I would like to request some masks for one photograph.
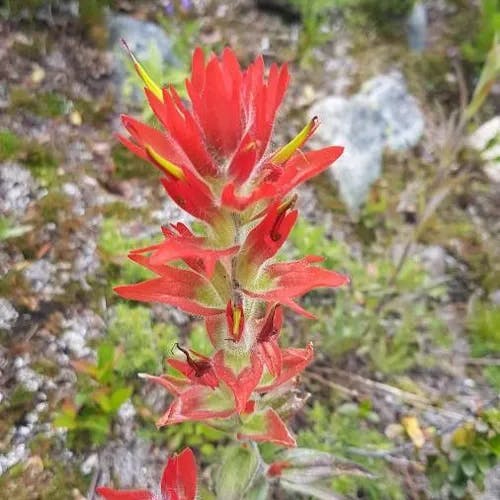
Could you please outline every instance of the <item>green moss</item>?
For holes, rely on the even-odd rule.
[[[110,218],[103,221],[99,242],[99,247],[103,261],[106,266],[106,270],[109,282],[113,285],[135,283],[152,277],[153,273],[141,266],[127,259],[128,252],[133,249],[149,245],[153,242],[149,239],[136,239],[125,237],[121,231],[122,221],[116,218]]]
[[[114,98],[112,94],[108,93],[101,98],[88,101],[80,98],[73,99],[73,103],[74,107],[81,115],[84,123],[87,123],[96,126],[100,126],[110,118],[110,115],[113,111]]]
[[[114,202],[105,204],[102,208],[101,211],[104,220],[111,219],[115,220],[119,220],[123,222],[127,222],[136,220],[143,217],[147,216],[147,211],[142,211],[136,208],[133,208],[128,204],[122,201],[114,201]]]
[[[178,331],[174,325],[153,325],[149,308],[132,305],[128,303],[122,303],[115,306],[108,330],[108,338],[112,342],[123,347],[125,355],[118,363],[117,368],[124,376],[135,378],[138,372],[156,373],[161,370],[163,360],[169,353],[173,344],[178,337]]]
[[[70,213],[72,204],[71,198],[63,193],[55,191],[51,191],[38,202],[38,207],[40,215],[45,222],[56,222],[60,220],[60,218],[69,213]]]
[[[497,357],[500,353],[500,307],[495,305],[482,302],[478,302],[474,306],[467,320],[467,329],[471,344],[471,354],[475,357]],[[488,366],[482,371],[488,381],[496,390],[500,390],[500,367],[496,366]]]
[[[40,462],[29,462],[17,464],[0,477],[0,490],[4,498],[20,500],[66,500],[70,498],[75,498],[75,491],[85,492],[89,482],[80,472],[77,465],[61,461],[56,461],[44,456]]]
[[[112,149],[112,156],[115,169],[114,176],[119,179],[143,178],[156,179],[158,176],[158,171],[150,164],[140,159],[134,155],[123,146],[121,144],[117,144]]]
[[[380,33],[387,36],[396,34],[400,36],[404,34],[406,24],[405,21],[414,3],[414,0],[355,0],[347,2],[346,12],[348,21],[355,27],[366,29],[375,29]]]
[[[33,403],[33,393],[29,391],[22,386],[19,386],[14,389],[9,398],[5,398],[3,402],[0,405],[0,435],[5,435],[9,430],[24,414],[30,410]]]
[[[0,161],[4,161],[10,159],[16,155],[21,150],[22,144],[22,140],[17,135],[12,132],[8,130],[0,130]]]
[[[30,112],[45,118],[54,118],[62,115],[66,112],[67,106],[66,98],[54,92],[48,92],[37,94],[30,91],[23,87],[13,87],[10,92],[10,111],[20,110]]]
[[[58,164],[58,160],[56,152],[49,146],[44,145],[34,141],[28,141],[8,130],[2,130],[0,133],[0,161],[12,160],[20,162],[27,166],[35,177],[45,185],[49,185],[54,183],[57,177],[57,173],[56,168]]]
[[[31,365],[32,369],[36,372],[44,376],[52,378],[56,377],[59,374],[60,368],[57,364],[50,360],[44,358],[40,358]]]

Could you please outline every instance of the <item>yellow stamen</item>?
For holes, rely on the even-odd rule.
[[[302,146],[318,126],[318,118],[314,117],[299,133],[299,134],[288,143],[277,151],[272,157],[271,160],[273,163],[280,164],[285,162],[292,156],[294,152]]]
[[[178,166],[169,161],[158,154],[153,148],[146,144],[145,148],[150,157],[161,167],[170,175],[177,179],[184,179],[184,173],[182,169]]]
[[[124,40],[122,39],[123,44],[127,50],[132,60],[137,73],[147,88],[161,101],[163,101],[163,95],[161,87],[153,80],[144,68],[139,62]]]
[[[241,307],[235,307],[237,308],[233,308],[233,334],[236,335],[240,332],[239,331],[240,324],[242,317],[242,312]]]

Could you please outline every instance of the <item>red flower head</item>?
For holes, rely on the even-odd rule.
[[[116,291],[125,298],[166,303],[204,317],[213,350],[207,357],[178,345],[182,359],[172,358],[167,363],[176,371],[160,376],[143,375],[167,389],[175,399],[157,423],[158,427],[196,419],[225,425],[238,439],[271,442],[291,447],[296,443],[271,403],[278,392],[288,388],[313,358],[313,347],[281,349],[279,335],[283,320],[282,305],[312,318],[295,300],[316,287],[339,287],[349,282],[346,276],[317,266],[321,258],[310,256],[294,262],[277,262],[273,260],[286,241],[298,217],[293,190],[300,184],[328,168],[343,152],[339,145],[308,152],[301,150],[320,124],[315,117],[287,144],[273,151],[269,147],[276,115],[289,81],[287,66],[272,65],[266,73],[262,56],[243,71],[231,49],[225,49],[221,57],[210,56],[207,62],[199,48],[193,54],[192,73],[186,84],[189,102],[184,102],[173,88],[162,88],[153,81],[132,55],[137,70],[145,85],[146,96],[162,130],[125,116],[121,119],[130,137],[119,137],[125,146],[160,170],[164,189],[178,205],[203,223],[203,234],[196,234],[186,225],[178,223],[163,228],[164,240],[157,244],[130,252],[130,259],[156,273],[156,277],[145,282],[117,287]]]
[[[134,58],[135,65],[146,86],[145,92],[154,114],[165,129],[165,133],[125,115],[122,120],[131,137],[120,136],[121,142],[134,153],[150,162],[164,174],[162,183],[173,200],[192,215],[211,224],[220,219],[228,209],[242,211],[256,204],[267,206],[273,199],[282,198],[299,184],[325,170],[341,155],[343,148],[336,146],[304,154],[300,149],[314,132],[319,123],[316,117],[288,144],[273,152],[268,150],[276,114],[286,91],[289,79],[287,66],[271,65],[266,79],[262,56],[243,71],[232,50],[226,47],[220,59],[212,55],[206,63],[202,50],[198,48],[194,51],[191,78],[185,82],[191,106],[184,103],[173,88],[159,88]]]
[[[159,494],[148,490],[116,490],[105,487],[100,487],[96,489],[97,493],[107,500],[192,500],[196,499],[197,481],[196,464],[193,452],[188,447],[179,454],[169,458],[164,469],[160,484],[160,490]]]

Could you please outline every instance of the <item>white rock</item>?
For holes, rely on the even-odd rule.
[[[82,464],[80,468],[81,472],[85,475],[87,475],[91,473],[97,466],[99,461],[97,453],[92,453]]]
[[[378,76],[366,82],[358,94],[350,98],[330,96],[317,102],[311,109],[311,115],[318,115],[322,124],[313,140],[318,146],[339,145],[344,146],[344,152],[340,159],[333,165],[330,171],[339,186],[340,193],[352,215],[356,216],[369,191],[371,185],[380,176],[382,168],[382,157],[385,146],[399,152],[414,146],[419,140],[423,132],[424,122],[423,116],[415,99],[408,94],[403,76],[396,71],[390,74]]]
[[[0,297],[0,330],[8,330],[12,328],[16,321],[19,316],[18,312],[15,309],[12,305],[7,299]]]
[[[467,140],[468,145],[474,149],[481,151],[485,149],[491,141],[500,139],[500,116],[496,116],[482,125],[474,132],[474,133],[470,135],[468,141]]]

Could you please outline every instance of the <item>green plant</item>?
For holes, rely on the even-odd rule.
[[[400,373],[418,365],[422,366],[432,361],[432,356],[422,349],[423,337],[435,344],[447,343],[447,337],[441,322],[434,313],[434,301],[439,301],[445,292],[443,284],[435,284],[416,258],[407,260],[395,282],[389,285],[388,281],[394,270],[395,264],[387,255],[372,251],[356,259],[346,243],[329,241],[323,228],[299,220],[289,238],[297,250],[291,249],[292,256],[304,252],[315,254],[322,253],[325,257],[325,268],[337,268],[343,265],[351,280],[352,289],[335,297],[335,305],[316,306],[315,312],[319,320],[310,330],[321,337],[321,345],[329,356],[337,358],[350,351],[368,357],[375,369],[385,374]],[[379,312],[379,298],[387,293],[390,298]]]
[[[348,498],[387,499],[403,499],[404,495],[398,480],[384,460],[375,456],[380,452],[388,451],[393,444],[375,428],[379,417],[372,409],[369,401],[364,401],[358,404],[347,403],[338,407],[335,413],[317,401],[307,413],[308,425],[298,434],[298,442],[300,446],[328,452],[338,457],[350,460],[354,459],[375,474],[374,478],[352,475],[339,475],[332,480],[332,487],[334,491]],[[360,449],[367,452],[364,457],[356,452]],[[371,451],[375,455],[369,457]]]
[[[174,325],[152,324],[151,314],[150,310],[142,306],[132,306],[127,303],[120,303],[113,309],[112,316],[108,329],[108,338],[114,345],[121,346],[125,355],[119,359],[116,364],[117,371],[126,378],[134,375],[139,372],[153,372],[161,369],[163,360],[169,353],[175,341],[178,337],[178,332]]]
[[[481,0],[480,16],[478,16],[477,29],[472,31],[473,35],[472,39],[463,43],[461,49],[465,58],[471,62],[476,63],[483,64],[492,45],[495,38],[500,37],[500,0]]]
[[[8,130],[0,130],[0,161],[4,161],[9,159],[15,156],[20,150],[22,146],[22,139],[12,132]]]
[[[104,220],[102,225],[98,244],[104,264],[107,266],[107,271],[108,277],[113,285],[124,282],[135,281],[148,278],[152,276],[151,272],[136,265],[127,259],[126,255],[130,245],[145,246],[151,244],[151,240],[146,238],[134,238],[128,237],[123,234],[123,224],[118,216],[114,216]]]
[[[488,366],[488,357],[493,356],[498,356],[500,353],[500,306],[477,301],[474,305],[469,313],[467,321],[467,328],[471,344],[471,352],[472,356],[482,358],[485,363],[483,370],[485,377],[496,390],[500,390],[500,366],[493,365]]]
[[[337,3],[341,3],[342,0],[333,1],[331,0],[290,0],[291,4],[297,8],[300,14],[301,22],[301,29],[297,49],[297,59],[302,62],[307,62],[311,52],[314,48],[322,45],[332,38],[332,34],[327,25],[329,19],[329,15],[332,9]]]
[[[105,441],[111,432],[111,427],[113,420],[123,403],[129,399],[132,394],[133,388],[124,384],[117,371],[117,365],[122,355],[121,351],[104,342],[97,348],[97,363],[93,363],[81,360],[72,363],[78,375],[78,391],[73,400],[66,401],[56,415],[53,422],[54,426],[67,429],[70,447],[77,448],[86,445],[89,441],[93,444],[99,445]]]
[[[476,420],[467,422],[445,435],[437,439],[437,453],[428,457],[427,466],[427,473],[431,481],[431,485],[440,498],[475,498],[472,484],[483,490],[485,473],[498,463],[500,456],[500,409],[490,409],[483,412]]]
[[[8,219],[0,216],[0,242],[13,238],[16,238],[23,235],[32,230],[32,226],[28,225],[17,225]]]
[[[410,12],[415,0],[345,0],[344,3],[346,15],[349,22],[356,26],[366,28],[375,28],[383,34],[389,34],[395,31],[403,31],[405,24],[405,18]]]

